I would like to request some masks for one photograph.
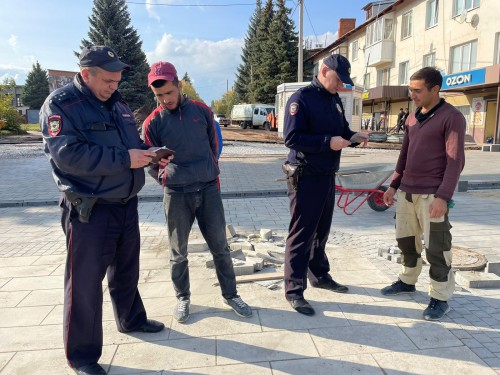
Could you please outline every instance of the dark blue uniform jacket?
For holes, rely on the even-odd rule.
[[[336,136],[340,136],[348,140],[356,133],[351,130],[345,117],[342,103],[338,94],[330,94],[315,77],[310,85],[300,89],[290,97],[286,105],[284,121],[284,138],[286,147],[291,148],[287,160],[293,164],[303,164],[306,172],[313,174],[330,174],[338,171],[340,161],[341,151],[334,151],[330,149],[330,138]]]
[[[145,149],[149,148],[141,140],[136,127],[133,114],[117,91],[105,102],[99,101],[83,83],[78,73],[73,82],[51,93],[41,108],[40,119],[44,142],[44,150],[53,170],[53,176],[60,191],[69,190],[85,196],[94,196],[112,201],[126,200],[136,196],[145,183],[145,174],[143,168],[132,169],[128,149]]]

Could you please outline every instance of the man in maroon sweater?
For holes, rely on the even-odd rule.
[[[410,77],[409,91],[417,109],[415,113],[408,116],[402,148],[390,186],[384,195],[384,204],[392,206],[396,192],[399,188],[396,215],[396,238],[402,254],[402,267],[397,281],[381,290],[383,295],[393,295],[415,292],[415,285],[422,268],[421,253],[423,248],[421,237],[423,233],[427,260],[430,265],[430,283],[429,288],[430,302],[423,314],[425,320],[440,320],[450,309],[447,302],[452,296],[455,283],[451,264],[452,260],[450,224],[448,218],[448,209],[461,172],[464,166],[464,140],[466,124],[463,116],[459,111],[438,96],[443,81],[440,72],[434,68],[427,67],[419,70]]]

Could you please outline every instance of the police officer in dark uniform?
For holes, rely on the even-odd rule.
[[[303,293],[307,286],[307,276],[313,287],[322,288],[341,293],[347,292],[349,288],[334,281],[329,274],[330,268],[325,249],[331,225],[334,206],[335,184],[335,174],[339,167],[342,148],[368,142],[368,135],[351,131],[344,115],[344,109],[337,91],[343,88],[343,83],[353,85],[350,75],[350,63],[344,56],[335,54],[327,57],[323,62],[318,74],[309,86],[302,88],[292,95],[286,106],[284,132],[285,145],[290,149],[287,162],[283,166],[287,179],[291,216],[285,254],[285,297],[297,312],[307,315],[314,315],[314,309],[304,298]]]
[[[120,332],[157,332],[165,328],[162,323],[148,319],[138,290],[140,239],[138,220],[138,203],[137,194],[145,182],[144,166],[150,163],[155,154],[141,141],[136,128],[133,114],[117,90],[122,72],[131,68],[120,60],[115,51],[106,46],[91,46],[83,49],[80,55],[80,73],[76,75],[73,82],[51,93],[40,111],[40,124],[43,132],[44,150],[52,168],[55,181],[61,193],[60,205],[62,212],[61,225],[66,236],[67,254],[65,274],[64,325],[64,344],[68,363],[77,374],[106,374],[105,370],[97,363],[102,353],[103,336],[102,319],[102,282],[106,274],[117,327]]]

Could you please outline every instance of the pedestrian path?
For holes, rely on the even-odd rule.
[[[285,300],[282,286],[272,290],[255,283],[238,285],[239,293],[252,307],[254,315],[249,319],[240,318],[223,307],[214,272],[204,266],[209,254],[199,253],[190,254],[192,302],[190,320],[181,325],[172,318],[175,298],[170,278],[164,219],[161,202],[142,200],[139,206],[142,245],[139,289],[150,317],[165,322],[166,330],[156,334],[121,334],[116,329],[106,283],[104,283],[104,348],[100,362],[109,374],[350,374],[500,374],[500,289],[468,289],[458,285],[450,305],[452,309],[442,322],[427,322],[422,319],[422,313],[427,304],[428,268],[424,268],[414,295],[391,297],[380,295],[380,289],[396,280],[399,265],[378,256],[378,249],[394,245],[394,208],[377,213],[365,205],[350,217],[336,210],[327,247],[333,276],[339,282],[350,286],[349,294],[337,294],[309,287],[304,294],[318,313],[312,318],[295,313]],[[65,257],[65,240],[60,226],[59,207],[51,204],[0,207],[0,375],[72,374],[65,362],[62,334],[63,280]],[[456,204],[450,213],[454,245],[473,249],[488,257],[500,256],[500,233],[499,190],[455,193]],[[226,219],[242,235],[257,233],[260,228],[272,228],[276,239],[285,237],[289,218],[287,197],[269,196],[265,197],[224,199]],[[29,201],[58,198],[43,158],[12,159],[10,167],[0,158],[0,202],[12,197]],[[251,158],[222,158],[222,192],[251,191],[284,187],[283,182],[275,182],[283,156]],[[471,179],[500,179],[500,169],[491,154],[471,153],[464,175]],[[397,155],[390,152],[346,154],[342,162],[345,167],[394,162]],[[145,192],[160,196],[157,185],[150,180]],[[191,237],[199,237],[199,231],[195,228]],[[276,271],[273,266],[264,271]]]

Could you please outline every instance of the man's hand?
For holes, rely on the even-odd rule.
[[[174,157],[174,155],[170,155],[168,158],[164,158],[160,159],[159,163],[158,164],[163,167],[165,167]]]
[[[336,137],[332,137],[330,141],[330,148],[335,151],[337,151],[349,146],[351,143],[351,142],[339,136],[334,136]]]
[[[429,217],[432,218],[438,218],[444,216],[447,211],[447,201],[441,198],[435,198],[433,202],[430,204],[429,209]]]
[[[383,200],[385,205],[389,207],[391,207],[394,203],[394,198],[396,191],[397,190],[389,186],[388,190],[386,190],[383,196]]]
[[[136,168],[140,168],[144,167],[150,163],[152,159],[156,154],[153,152],[149,150],[133,149],[129,149],[131,150],[128,150],[130,157],[131,163],[130,168],[134,169]]]
[[[366,133],[358,132],[351,137],[350,142],[353,143],[358,143],[362,145],[363,147],[367,145],[369,138],[369,137]]]

